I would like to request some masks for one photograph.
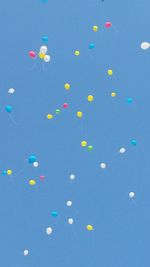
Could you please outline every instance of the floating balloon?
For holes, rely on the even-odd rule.
[[[99,28],[97,27],[99,26],[95,25],[93,27],[93,31],[96,32],[97,32]]]
[[[50,57],[49,55],[45,55],[44,60],[45,62],[49,62],[51,58]]]
[[[87,146],[87,142],[86,141],[82,141],[81,144],[82,147],[86,147]]]
[[[68,207],[71,207],[72,205],[72,201],[67,201],[67,203],[66,203]]]
[[[92,95],[88,95],[88,96],[87,98],[89,102],[92,102],[94,98]]]
[[[45,177],[42,175],[40,177],[41,180],[44,180]]]
[[[106,164],[105,163],[101,163],[100,166],[103,170],[104,169],[106,168]]]
[[[81,55],[80,54],[80,51],[77,50],[73,53],[77,56]]]
[[[75,179],[75,175],[71,174],[70,176],[70,180],[74,180]]]
[[[30,179],[29,184],[33,186],[34,184],[35,186],[36,182],[35,180],[31,180]]]
[[[110,28],[112,25],[112,23],[110,22],[106,22],[105,25],[106,28]]]
[[[45,58],[45,54],[40,52],[39,54],[39,58],[44,59]]]
[[[113,73],[112,69],[109,69],[107,72],[109,76],[113,75]]]
[[[30,253],[29,252],[28,250],[24,250],[24,256],[26,256]]]
[[[135,197],[135,193],[134,192],[130,192],[129,195],[130,198],[134,198]]]
[[[40,53],[46,54],[48,49],[47,48],[46,46],[41,46],[40,49]]]
[[[12,174],[12,170],[7,170],[7,175],[11,175]]]
[[[33,51],[29,51],[29,55],[31,58],[35,58],[36,57],[36,53]]]
[[[48,42],[48,36],[43,36],[42,39],[43,42]]]
[[[137,142],[134,138],[131,142],[132,145],[136,146],[137,144]]]
[[[82,118],[83,114],[81,111],[79,111],[75,114],[77,114],[77,117]]]
[[[68,223],[72,225],[74,222],[72,218],[69,218],[68,221]]]
[[[88,231],[92,231],[93,230],[93,226],[91,225],[87,225],[87,229]]]
[[[68,106],[68,103],[64,103],[63,106],[64,108],[68,108],[69,104]]]
[[[111,94],[112,97],[115,97],[116,95],[115,91],[114,93],[113,91]]]
[[[120,148],[120,150],[119,150],[121,154],[125,153],[126,149],[125,151],[125,148]]]
[[[15,89],[14,88],[10,88],[8,91],[9,94],[13,94],[15,91]]]
[[[40,166],[39,165],[39,163],[35,161],[34,163],[33,161],[33,166],[36,167]]]
[[[52,211],[51,214],[53,217],[57,217],[58,215],[59,214],[55,211]]]
[[[47,114],[47,119],[52,119],[53,117],[53,115],[49,114]]]
[[[7,175],[7,171],[2,171],[2,175]]]
[[[70,89],[70,84],[66,83],[64,86],[65,89],[68,90]]]
[[[10,106],[6,106],[5,109],[8,113],[11,113],[12,111],[12,107]]]
[[[92,151],[93,150],[93,146],[91,145],[88,146],[88,151]]]
[[[130,105],[133,101],[132,98],[128,98],[127,101]]]
[[[141,49],[146,50],[149,48],[150,48],[150,44],[148,42],[145,42],[141,43]]]
[[[30,157],[29,155],[28,161],[29,163],[33,163],[37,161],[37,160],[36,156],[32,155]]]
[[[53,228],[49,227],[46,229],[46,232],[49,236],[51,234],[53,230],[51,229]]]
[[[55,113],[56,111],[56,114],[60,114],[61,112],[61,110],[60,109],[56,109]]]
[[[90,43],[92,44],[89,44],[89,49],[94,49],[95,47],[94,43]]]

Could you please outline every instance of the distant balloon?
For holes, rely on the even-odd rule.
[[[137,142],[134,138],[131,142],[132,145],[136,146],[137,144]]]
[[[113,70],[112,69],[108,69],[107,73],[108,73],[109,76],[112,76],[113,74]]]
[[[75,179],[75,175],[71,174],[70,176],[70,180],[74,180]]]
[[[44,60],[45,62],[49,62],[51,58],[50,57],[49,55],[45,55]]]
[[[86,147],[87,146],[87,142],[86,141],[82,141],[81,144],[82,147]]]
[[[94,49],[95,47],[94,43],[90,43],[92,44],[89,44],[89,49]]]
[[[72,225],[74,221],[72,220],[74,219],[70,218],[68,219],[68,223]]]
[[[30,253],[29,252],[28,250],[24,250],[24,256],[26,256]]]
[[[68,103],[64,103],[63,106],[64,108],[68,108],[69,104],[68,106]]]
[[[29,155],[28,161],[29,163],[33,163],[37,161],[37,160],[36,156],[32,155],[30,157]]]
[[[42,175],[40,177],[41,180],[44,180],[45,177]]]
[[[87,98],[89,102],[92,102],[94,98],[93,95],[88,95],[88,97]]]
[[[40,166],[39,165],[39,163],[35,161],[34,163],[33,161],[33,166],[36,167]]]
[[[51,229],[53,228],[49,227],[46,229],[46,232],[49,236],[51,234],[53,230]]]
[[[53,217],[57,217],[58,216],[58,212],[54,211],[52,211],[51,214]]]
[[[40,53],[46,54],[48,49],[47,48],[46,46],[41,46],[40,49]]]
[[[81,55],[80,54],[80,51],[77,50],[73,53],[77,56]]]
[[[77,117],[82,118],[83,114],[81,111],[79,111],[75,114],[77,114]]]
[[[42,39],[43,42],[48,42],[48,36],[43,36]]]
[[[134,198],[135,197],[135,193],[134,192],[130,192],[129,195],[130,198]]]
[[[12,175],[12,170],[7,170],[7,175]]]
[[[8,91],[9,94],[13,94],[15,91],[15,89],[14,88],[10,88]]]
[[[132,98],[128,98],[127,101],[130,105],[133,101]]]
[[[38,55],[39,55],[39,58],[44,59],[45,58],[45,54],[40,52]]]
[[[72,206],[72,201],[67,201],[67,203],[66,203],[68,207]]]
[[[64,86],[65,89],[68,90],[70,89],[70,84],[66,83]]]
[[[47,114],[47,119],[52,119],[53,117],[53,115],[51,114]]]
[[[93,226],[91,225],[87,225],[87,229],[88,231],[92,231],[93,230]]]
[[[35,58],[36,57],[36,53],[33,51],[29,51],[29,55],[31,58]]]
[[[55,113],[56,111],[56,114],[60,114],[61,112],[61,110],[60,109],[56,109]]]
[[[126,149],[125,151],[125,148],[120,148],[120,150],[119,150],[121,154],[125,153]]]
[[[10,106],[6,106],[5,109],[8,113],[11,113],[12,109],[12,107]]]
[[[112,97],[115,97],[116,95],[115,91],[114,93],[113,91],[111,94]]]
[[[104,169],[106,168],[106,164],[105,163],[101,163],[100,166],[103,170]]]
[[[92,151],[93,150],[93,146],[91,145],[88,146],[88,151]]]
[[[29,184],[33,186],[34,184],[35,186],[36,182],[35,180],[31,180],[30,179]]]
[[[98,31],[99,27],[96,25],[93,26],[93,31],[96,32]]]
[[[146,50],[149,48],[150,48],[150,44],[148,42],[145,42],[141,43],[141,49]]]
[[[112,23],[110,22],[106,22],[105,25],[106,28],[110,28],[112,25]]]

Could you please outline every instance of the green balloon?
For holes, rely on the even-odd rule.
[[[61,110],[60,109],[56,109],[56,114],[60,114]]]
[[[88,146],[88,151],[89,151],[93,150],[93,146],[91,145]]]

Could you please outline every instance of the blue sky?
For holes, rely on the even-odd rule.
[[[150,109],[149,100],[150,94],[149,85],[150,81],[149,68],[149,50],[144,51],[140,47],[141,42],[149,40],[149,14],[150,4],[148,0],[119,1],[99,0],[54,1],[48,0],[45,4],[40,0],[12,1],[8,0],[1,3],[0,12],[1,44],[0,42],[1,54],[0,84],[1,90],[0,119],[1,123],[0,138],[1,157],[0,196],[0,212],[1,216],[0,231],[0,267],[49,267],[78,267],[82,266],[91,267],[97,266],[110,267],[147,267],[150,263],[149,242],[150,208],[149,179],[150,175],[149,158],[149,138],[150,134],[149,119]],[[31,49],[37,53],[43,44],[42,39],[44,35],[48,36],[47,50],[52,60],[44,66],[42,61],[37,57],[33,67],[33,60],[27,55]],[[36,155],[40,167],[35,168],[26,161],[31,154]],[[86,140],[88,144],[93,145],[93,151],[88,151],[80,145],[81,140]],[[47,113],[54,114],[57,108],[61,108],[61,114],[57,115],[51,120],[46,120]],[[12,176],[2,175],[3,170],[13,170]],[[108,30],[104,26],[106,21],[112,21],[112,27]],[[49,237],[45,231],[48,226],[52,227],[53,232]],[[89,94],[94,95],[94,100],[91,104],[86,100]],[[88,224],[93,224],[94,231],[90,232],[85,229]],[[8,114],[5,110],[6,105],[12,106],[12,113]],[[78,110],[84,112],[81,120],[75,115]],[[72,88],[68,91],[64,89],[64,83],[70,83]],[[35,186],[29,186],[29,179],[37,180]],[[130,199],[128,195],[131,190],[136,194],[134,199]],[[73,173],[77,177],[72,183],[68,177]],[[66,200],[72,200],[73,204],[69,209],[66,205]],[[124,146],[127,152],[121,155],[118,150]],[[74,220],[74,224],[70,225],[66,222],[71,216]],[[93,25],[99,25],[99,32],[92,31]],[[58,211],[58,218],[51,217],[52,211]],[[15,88],[15,94],[8,94],[8,88]],[[106,169],[102,170],[100,166],[101,161],[106,163]],[[89,50],[89,43],[95,43],[95,49]],[[23,256],[24,249],[29,249],[28,257]],[[138,141],[136,147],[131,144],[132,138]],[[62,108],[64,102],[70,104],[66,110]],[[75,49],[80,51],[79,58],[74,55]],[[113,70],[112,77],[107,74],[108,68]],[[113,90],[118,94],[115,98],[110,97]],[[126,103],[129,96],[134,101],[130,104]],[[44,175],[44,181],[39,180],[40,175]]]

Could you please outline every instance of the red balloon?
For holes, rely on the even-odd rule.
[[[36,53],[33,51],[29,51],[29,55],[31,58],[35,58],[36,57]]]
[[[68,106],[67,102],[66,104],[65,102],[63,105],[64,108],[67,108]]]
[[[112,25],[112,23],[110,22],[106,22],[105,25],[106,28],[110,28]]]

